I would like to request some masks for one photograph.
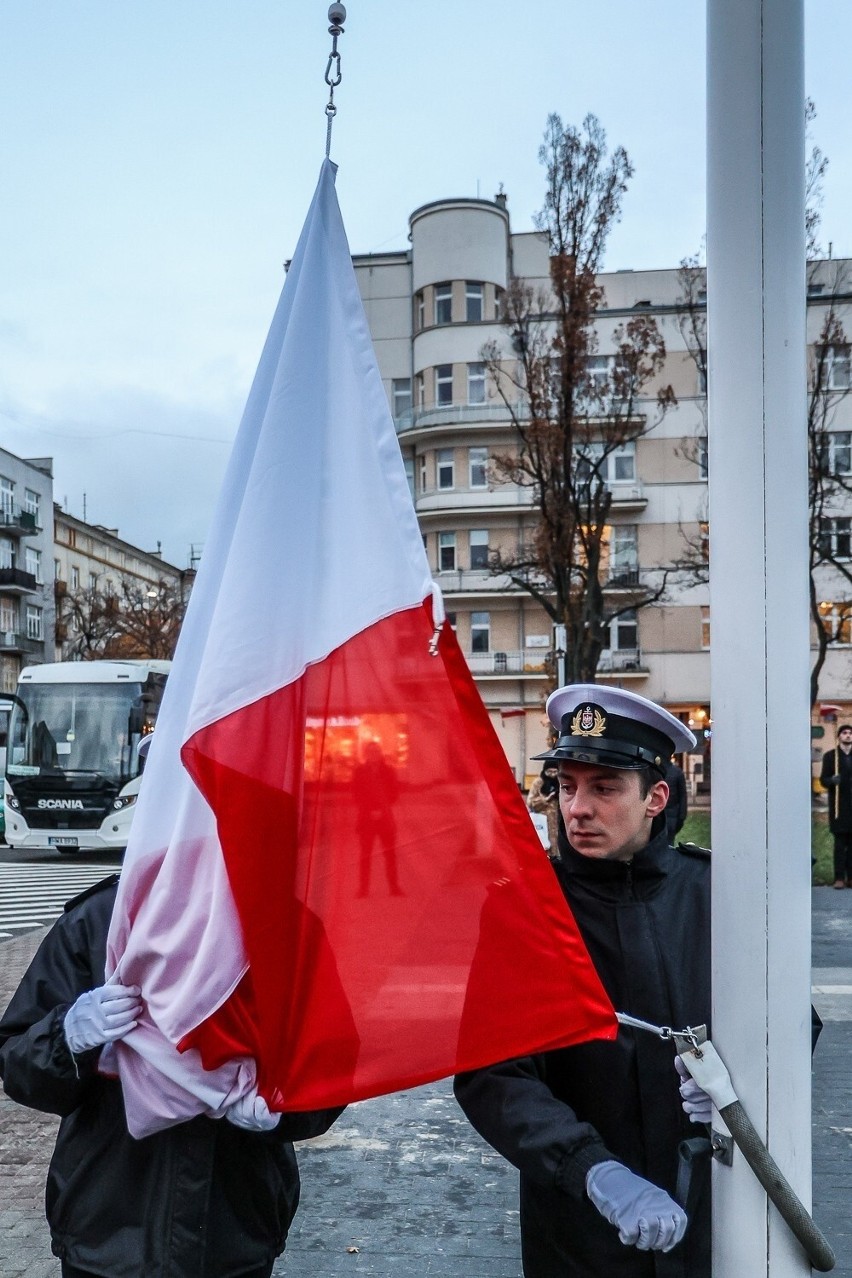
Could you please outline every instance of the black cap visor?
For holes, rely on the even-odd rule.
[[[628,742],[603,738],[595,739],[561,736],[554,747],[550,751],[531,757],[536,760],[573,761],[626,770],[637,770],[650,765],[664,775],[668,756]]]

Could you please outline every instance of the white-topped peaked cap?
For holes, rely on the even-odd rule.
[[[696,737],[681,721],[659,705],[637,694],[609,686],[585,683],[568,685],[555,690],[548,698],[546,708],[550,720],[559,735],[555,746],[536,759],[570,759],[624,769],[637,769],[650,765],[663,772],[671,754],[694,749]]]

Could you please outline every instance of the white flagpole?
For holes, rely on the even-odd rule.
[[[708,0],[708,276],[713,764],[713,1037],[748,1114],[801,1200],[810,1205],[810,855],[805,317],[803,0]],[[739,1153],[730,1167],[714,1164],[714,1278],[790,1278],[812,1270]]]

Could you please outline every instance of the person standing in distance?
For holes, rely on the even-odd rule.
[[[525,1278],[709,1278],[711,1272],[709,1184],[699,1188],[691,1220],[675,1200],[680,1142],[696,1132],[689,1121],[706,1121],[712,1115],[708,1099],[691,1081],[679,1085],[672,1046],[653,1034],[621,1026],[615,1041],[596,1041],[504,1062],[457,1076],[454,1090],[462,1108],[481,1135],[520,1170],[522,1256]],[[643,697],[597,684],[561,687],[548,698],[547,712],[560,737],[544,757],[559,762],[562,858],[553,867],[615,1010],[661,1025],[682,1026],[710,1023],[710,854],[690,844],[670,847],[664,818],[668,791],[664,776],[670,755],[694,747],[694,736],[675,717]]]
[[[827,789],[829,797],[829,826],[833,836],[834,852],[834,889],[852,887],[852,726],[843,723],[837,730],[837,746],[823,754],[820,782]]]

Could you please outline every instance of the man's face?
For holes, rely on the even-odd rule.
[[[846,750],[849,750],[852,745],[852,728],[845,727],[840,730],[838,738],[840,746]]]
[[[578,853],[591,858],[627,861],[649,841],[651,824],[654,817],[663,811],[669,792],[667,784],[662,779],[654,783],[646,796],[642,797],[639,775],[634,771],[603,767],[594,764],[564,761],[560,765],[560,806],[569,841]]]

